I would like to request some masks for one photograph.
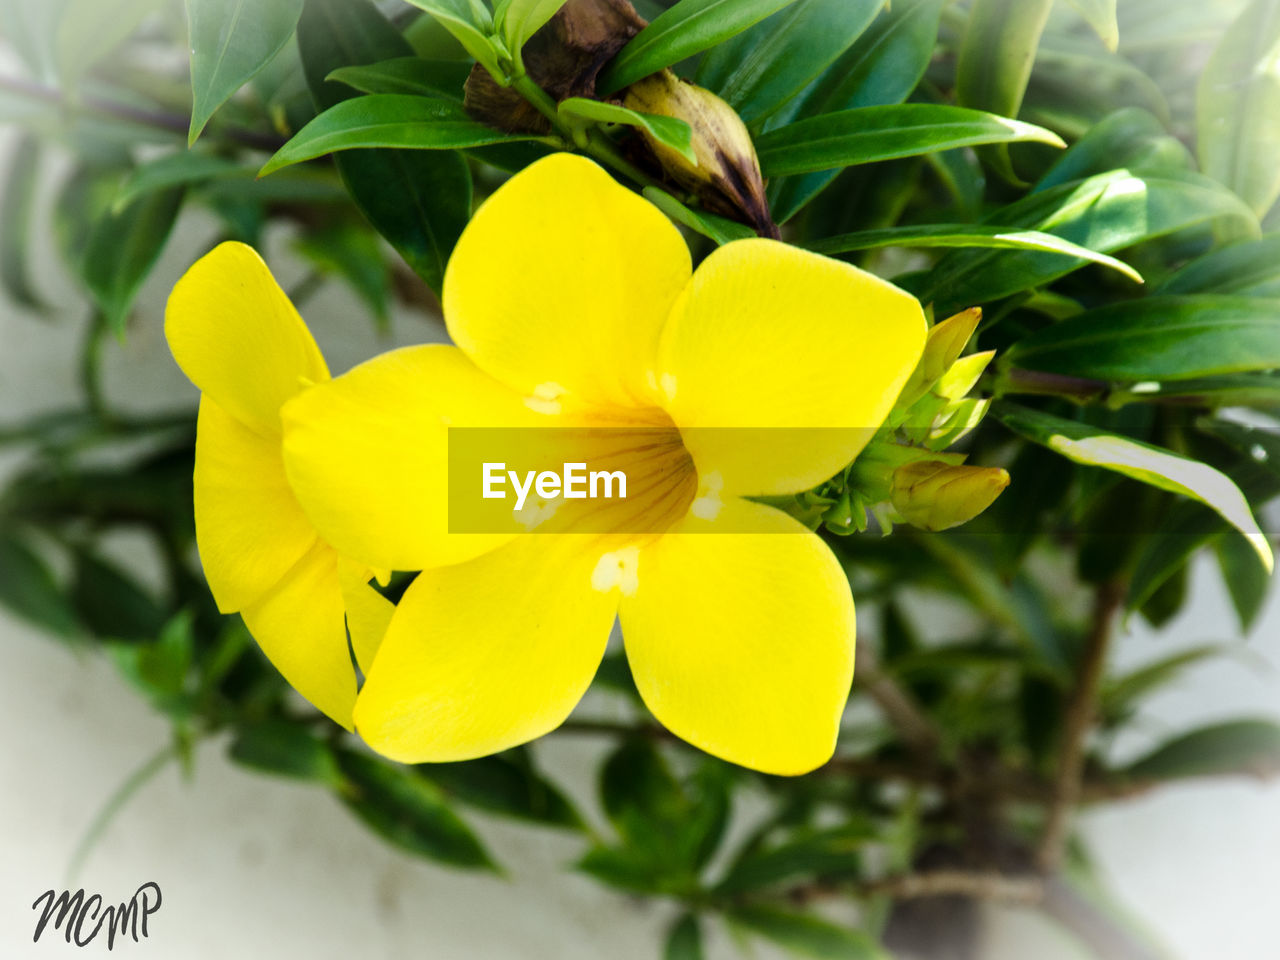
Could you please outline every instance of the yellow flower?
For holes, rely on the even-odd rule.
[[[238,611],[264,652],[294,688],[335,721],[352,730],[357,687],[346,635],[363,669],[368,669],[391,614],[392,605],[368,586],[369,572],[343,559],[318,534],[294,498],[286,480],[282,455],[281,406],[312,384],[329,381],[329,371],[308,329],[259,256],[244,244],[224,243],[197,262],[175,287],[166,308],[165,331],[173,356],[201,393],[194,478],[195,522],[201,561],[217,605],[224,614]]]

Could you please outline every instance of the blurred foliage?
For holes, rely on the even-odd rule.
[[[0,495],[0,604],[75,648],[102,651],[174,727],[171,755],[183,759],[201,738],[226,737],[233,761],[326,789],[387,843],[455,868],[501,868],[469,823],[473,810],[582,837],[577,869],[613,888],[678,904],[664,956],[697,960],[709,923],[811,958],[884,958],[941,934],[955,956],[974,956],[972,906],[978,898],[1038,903],[1101,958],[1158,955],[1109,910],[1060,909],[1065,883],[1076,906],[1099,901],[1086,856],[1062,831],[1075,807],[1127,797],[1182,778],[1280,772],[1280,728],[1252,717],[1174,734],[1137,761],[1113,756],[1111,738],[1136,726],[1145,701],[1198,665],[1233,651],[1226,637],[1122,675],[1100,675],[1118,615],[1167,624],[1185,604],[1188,563],[1204,549],[1220,564],[1243,630],[1255,621],[1269,586],[1254,516],[1280,492],[1280,207],[1280,0],[679,0],[637,0],[650,25],[625,43],[594,82],[559,104],[532,79],[560,18],[620,4],[611,0],[426,0],[0,0],[0,120],[11,133],[0,223],[0,284],[35,337],[47,302],[28,263],[34,227],[47,223],[86,303],[81,405],[0,424],[0,444],[18,463]],[[729,767],[669,738],[646,720],[622,658],[610,655],[595,684],[626,722],[574,717],[559,735],[613,740],[599,773],[599,809],[584,813],[537,763],[538,746],[472,762],[404,767],[371,755],[293,698],[237,620],[218,616],[200,576],[190,515],[194,411],[140,418],[113,407],[97,386],[103,339],[161,319],[132,307],[176,224],[199,210],[220,238],[256,243],[280,228],[313,271],[298,293],[345,283],[381,326],[396,302],[432,313],[447,256],[476,204],[511,172],[556,147],[588,151],[684,226],[695,254],[777,222],[784,238],[893,277],[943,316],[976,305],[986,312],[975,342],[998,356],[976,385],[993,413],[963,443],[972,462],[1008,467],[1014,485],[962,534],[859,531],[848,508],[850,473],[788,505],[820,530],[846,564],[860,605],[860,673],[837,759],[806,778],[780,780]],[[619,105],[625,86],[666,67],[720,94],[742,117],[758,151],[771,210],[734,216],[652,163],[665,147],[688,158],[705,130]],[[498,129],[469,114],[464,101],[478,71],[543,112],[542,130]],[[140,532],[154,545],[162,575],[153,583],[111,559],[111,537]],[[812,909],[817,900],[858,905],[856,928],[841,914]],[[943,620],[919,609],[941,602],[962,613]]]

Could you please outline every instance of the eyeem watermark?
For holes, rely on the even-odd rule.
[[[160,888],[155,882],[146,882],[137,889],[130,899],[116,905],[106,906],[103,897],[96,893],[86,897],[83,888],[72,893],[64,890],[60,894],[51,889],[40,895],[32,905],[33,910],[41,911],[35,927],[33,942],[38,942],[51,919],[55,930],[62,929],[67,943],[81,947],[88,946],[105,928],[108,950],[112,950],[117,935],[123,940],[127,934],[136,942],[148,936],[148,918],[159,910],[162,900]]]
[[[544,502],[561,497],[565,499],[627,499],[627,476],[623,470],[603,471],[588,471],[586,462],[563,463],[562,472],[525,470],[522,478],[520,471],[507,470],[505,463],[486,462],[482,466],[484,499],[504,499],[509,495],[506,486],[508,480],[515,495],[514,510],[521,511],[531,490]]]

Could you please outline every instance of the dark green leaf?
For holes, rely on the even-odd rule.
[[[445,263],[471,212],[472,189],[469,169],[464,158],[453,151],[378,151],[345,152],[334,158],[353,200],[377,231],[382,234],[420,277],[439,293]],[[340,67],[364,65],[412,55],[412,50],[402,36],[367,0],[309,0],[298,26],[298,40],[308,84],[319,108],[330,107],[352,95],[348,86],[324,79]]]
[[[857,40],[883,6],[886,0],[799,0],[727,42],[714,47],[700,63],[696,79],[698,84],[710,89],[732,105],[746,123],[755,125],[789,102]]]
[[[71,597],[78,615],[87,630],[101,638],[120,640],[153,640],[159,636],[167,619],[165,611],[158,601],[115,565],[106,562],[86,550],[76,553]]]
[[[372,829],[389,842],[417,855],[461,867],[493,869],[494,864],[476,836],[450,809],[439,788],[414,769],[401,767],[370,755],[340,748],[336,753],[339,767],[348,782],[343,795],[344,803]]]
[[[136,168],[121,185],[112,205],[117,212],[144,195],[173,188],[196,185],[221,177],[238,175],[245,176],[253,175],[251,170],[225,157],[189,151],[181,151],[162,156]]]
[[[1056,253],[1105,265],[1140,283],[1143,279],[1132,267],[1112,257],[1098,253],[1047,233],[988,225],[960,224],[930,224],[926,226],[909,226],[865,231],[812,241],[804,245],[810,249],[828,256],[852,251],[890,247],[953,248],[976,247],[1033,250]]]
[[[621,124],[636,127],[644,130],[657,140],[682,154],[692,163],[697,164],[697,157],[692,148],[692,131],[687,122],[675,118],[646,113],[611,104],[578,97],[573,97],[559,102],[558,112],[565,117],[609,124]]]
[[[77,621],[72,607],[45,561],[21,539],[9,532],[2,532],[0,536],[0,603],[17,615],[41,628],[61,637],[70,637],[77,632]]]
[[[861,868],[860,850],[875,836],[866,823],[819,830],[803,830],[781,842],[768,846],[751,846],[730,866],[716,888],[717,893],[737,894],[765,889],[804,877],[816,877],[842,879],[855,877]]]
[[[420,765],[417,769],[426,777],[463,802],[490,812],[540,824],[575,829],[581,828],[582,821],[571,803],[557,787],[536,770],[527,754],[516,751],[469,761],[439,764]]]
[[[231,758],[244,765],[282,776],[313,781],[335,787],[343,784],[343,778],[332,750],[328,743],[301,724],[279,720],[271,720],[239,728],[229,748]]]
[[[470,73],[470,65],[464,62],[426,60],[419,57],[402,57],[363,66],[347,66],[334,71],[325,79],[343,83],[362,93],[415,95],[438,98],[442,96],[461,101],[465,82]]]
[[[696,914],[685,914],[670,928],[664,951],[664,960],[704,960],[701,929]]]
[[[24,136],[13,150],[0,201],[0,280],[6,292],[14,302],[29,309],[44,310],[43,302],[30,281],[28,257],[32,242],[31,229],[33,207],[35,202],[40,163],[39,143],[32,138]]]
[[[1191,154],[1182,143],[1166,131],[1161,121],[1147,111],[1134,106],[1116,111],[1094,125],[1055,162],[1036,184],[1032,192],[1038,193],[1053,187],[1123,168],[1133,174],[1157,174],[1170,170],[1181,172],[1190,169],[1192,162]]]
[[[1009,226],[1027,227],[1050,233],[1100,253],[1112,253],[1151,239],[1207,223],[1222,223],[1245,235],[1257,235],[1257,219],[1234,195],[1209,179],[1190,173],[1140,177],[1122,169],[1034,194],[993,213],[990,219]],[[1035,252],[957,251],[943,258],[922,278],[915,291],[925,302],[933,301],[940,317],[956,310],[987,303],[1033,287],[1044,285],[1083,265],[1083,260],[1074,266],[1061,257]]]
[[[1262,610],[1268,594],[1271,582],[1270,577],[1258,564],[1248,543],[1237,537],[1223,537],[1216,543],[1216,552],[1223,577],[1239,620],[1242,633],[1247,633],[1253,626]]]
[[[846,53],[803,93],[795,113],[797,119],[862,107],[891,105],[903,102],[917,86],[932,56],[945,0],[894,0],[879,15]],[[786,222],[831,183],[839,171],[821,171],[774,180],[770,185],[771,206],[774,218],[779,223]]]
[[[1108,305],[1068,319],[1024,337],[1002,356],[1002,365],[1105,380],[1127,382],[1176,380],[1280,368],[1280,323],[1276,323],[1280,303],[1262,299],[1208,294],[1154,297]]]
[[[727,915],[730,922],[779,945],[798,955],[823,960],[891,960],[872,937],[861,931],[840,926],[814,916],[770,906],[759,905],[736,908]]]
[[[188,143],[194,143],[216,110],[270,62],[292,37],[303,7],[303,0],[186,0],[190,49],[190,66],[193,103]]]
[[[1186,669],[1212,658],[1223,655],[1225,649],[1220,645],[1209,645],[1183,650],[1108,681],[1104,686],[1100,696],[1101,709],[1107,716],[1115,716],[1133,708],[1139,701],[1164,687],[1181,676]],[[1256,563],[1250,553],[1249,562],[1256,568]]]
[[[388,148],[426,150],[449,150],[534,139],[531,135],[508,134],[474,121],[456,101],[394,94],[363,95],[337,103],[310,122],[276,153],[259,171],[259,176],[265,176],[284,167],[337,151],[367,148]]]
[[[1280,72],[1280,0],[1253,0],[1221,39],[1200,76],[1196,104],[1199,154],[1202,170],[1231,188],[1262,217],[1280,196]]]
[[[1031,141],[1063,146],[1062,141],[1049,130],[975,110],[932,104],[906,104],[859,108],[801,120],[765,133],[755,142],[763,172],[768,176],[815,171],[923,154],[979,144]]]
[[[612,94],[636,81],[704,50],[710,49],[791,4],[796,0],[679,0],[634,37],[620,52],[600,76],[596,91],[602,95]]]
[[[1001,404],[993,410],[1000,421],[1015,432],[1058,453],[1076,463],[1110,470],[1155,487],[1189,497],[1211,507],[1246,537],[1269,572],[1273,563],[1272,552],[1266,537],[1259,528],[1248,502],[1236,484],[1226,475],[1205,463],[1181,457],[1169,451],[1096,428],[1091,425],[1008,404]]]
[[[184,193],[181,188],[171,188],[142,196],[118,211],[112,211],[93,224],[83,256],[82,278],[110,327],[118,333],[122,332],[137,293],[163,249],[181,208]]]
[[[178,714],[189,712],[183,696],[194,657],[195,638],[193,633],[194,619],[189,611],[181,611],[167,622],[156,639],[149,643],[113,643],[108,645],[108,649],[118,668],[129,680],[149,697],[159,709]]]
[[[1166,743],[1127,768],[1124,774],[1136,778],[1150,778],[1162,780],[1236,774],[1264,777],[1280,774],[1280,727],[1268,720],[1237,720],[1205,727],[1182,735]]]
[[[1280,233],[1273,233],[1256,240],[1240,243],[1209,253],[1195,260],[1170,277],[1159,287],[1157,292],[1170,294],[1193,293],[1227,293],[1280,299]]]
[[[1012,118],[1017,117],[1026,89],[1042,33],[1052,6],[1052,0],[973,0],[958,57],[955,97],[960,105]],[[1006,148],[987,152],[987,156],[995,169],[1006,179],[1017,182]]]

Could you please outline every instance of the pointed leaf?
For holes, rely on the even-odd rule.
[[[563,116],[610,124],[621,124],[636,127],[644,130],[657,140],[679,152],[692,163],[697,164],[697,157],[692,146],[692,132],[688,123],[675,118],[646,113],[611,104],[579,97],[572,97],[560,102],[557,109]]]
[[[1212,725],[1181,735],[1129,766],[1125,772],[1128,776],[1163,780],[1237,774],[1270,777],[1280,773],[1280,727],[1268,720],[1249,720],[1245,719]]]
[[[267,65],[292,37],[303,8],[303,0],[186,0],[189,34],[191,79],[193,103],[188,143],[194,143],[216,110]]]

